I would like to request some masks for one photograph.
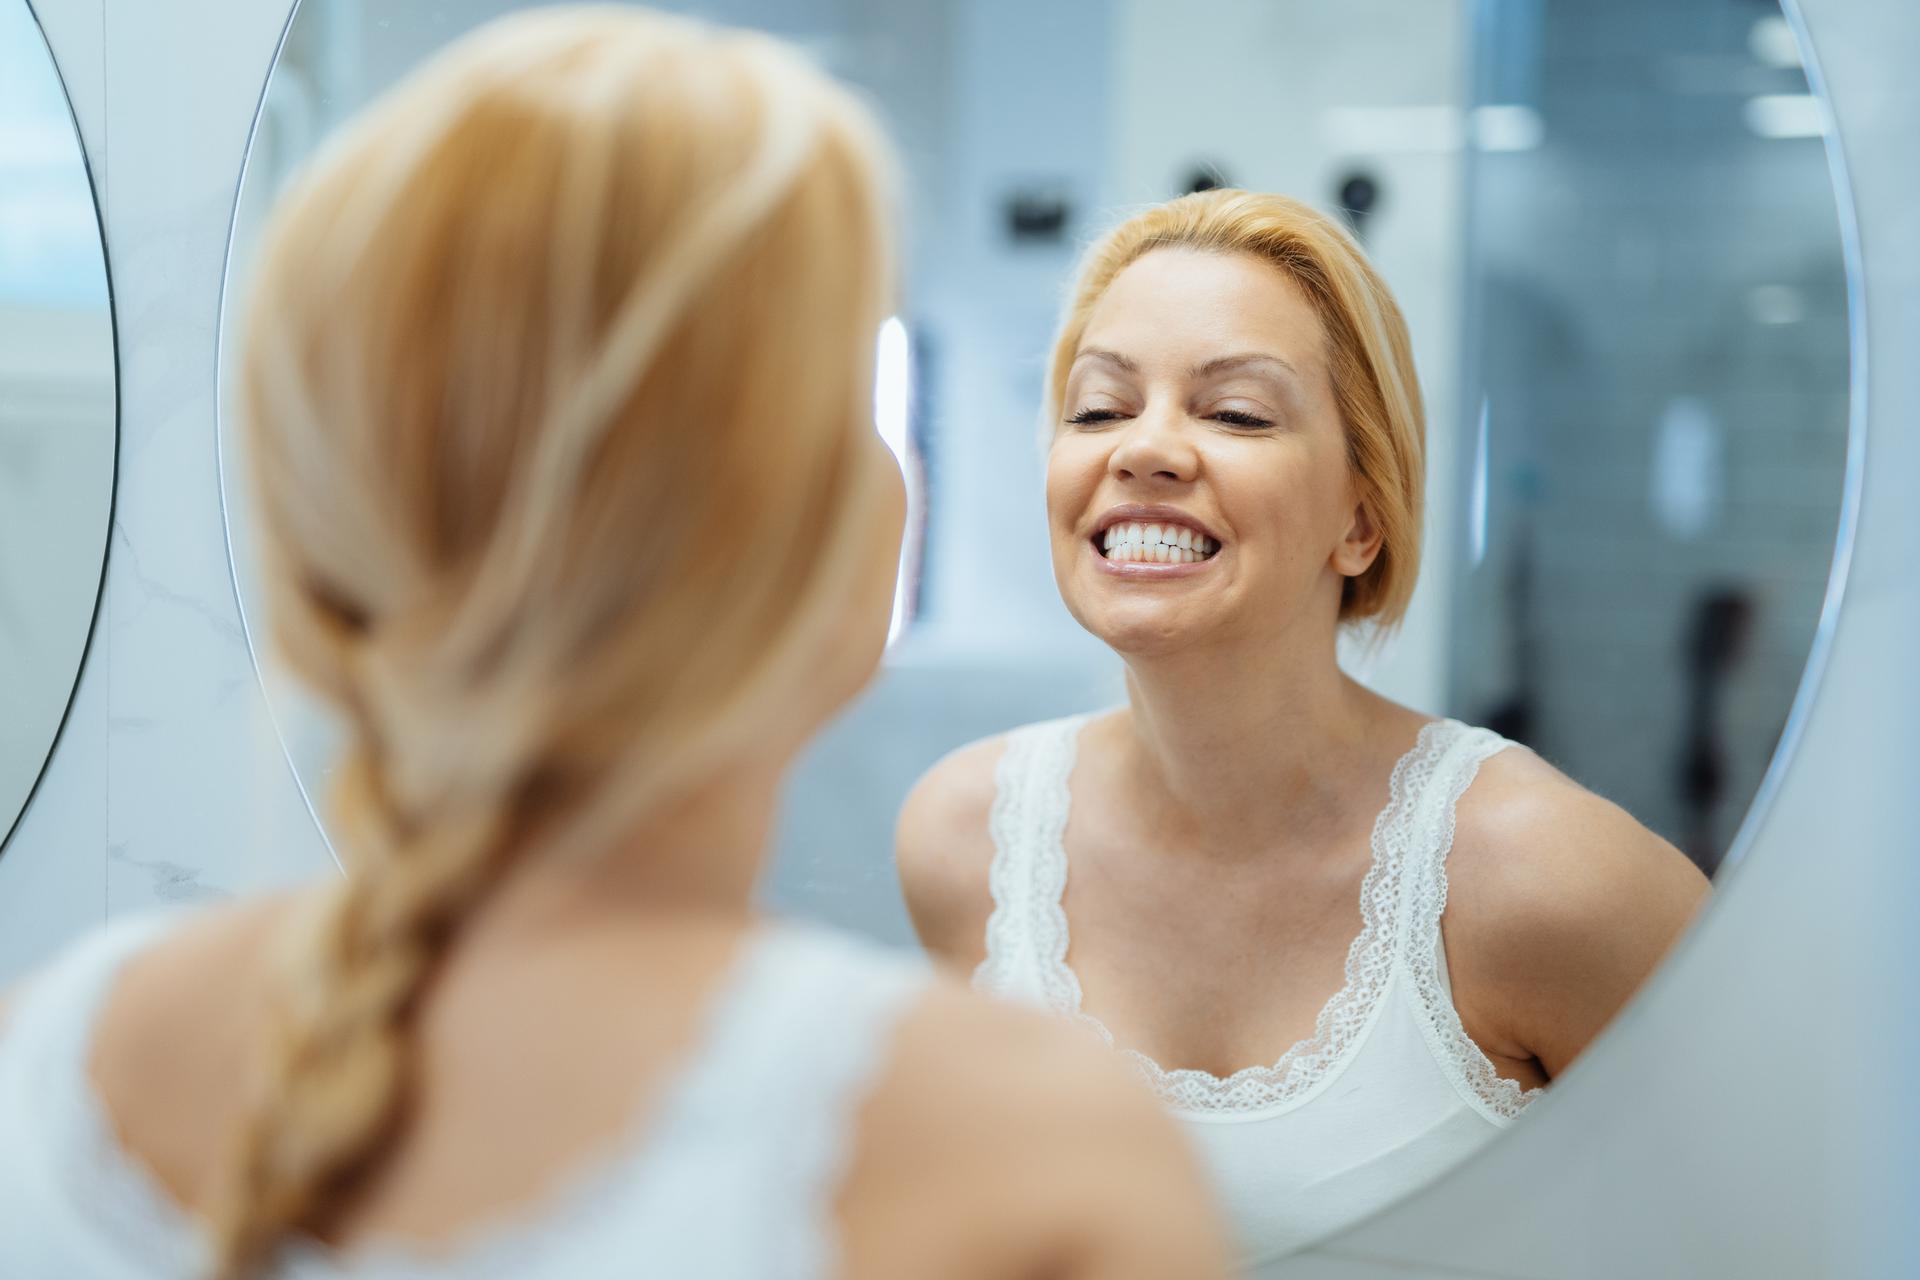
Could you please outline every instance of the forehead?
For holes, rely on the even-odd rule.
[[[1121,270],[1095,305],[1079,346],[1111,350],[1149,366],[1187,367],[1225,353],[1258,352],[1278,356],[1302,371],[1322,367],[1326,330],[1298,284],[1282,269],[1250,255],[1170,247],[1150,251]]]

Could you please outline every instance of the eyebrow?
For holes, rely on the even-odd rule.
[[[1093,359],[1116,367],[1124,371],[1137,374],[1140,370],[1140,364],[1131,358],[1109,350],[1089,348],[1081,350],[1075,360]]]
[[[1191,377],[1198,378],[1210,376],[1251,365],[1272,365],[1296,378],[1300,376],[1298,369],[1289,362],[1277,356],[1263,353],[1244,353],[1217,358],[1192,367],[1189,371]]]
[[[1195,378],[1208,377],[1251,365],[1269,365],[1277,367],[1296,378],[1300,377],[1298,369],[1289,362],[1277,356],[1258,352],[1235,354],[1216,358],[1190,368],[1189,376]],[[1139,361],[1107,349],[1089,348],[1079,352],[1076,361],[1092,359],[1107,364],[1129,373],[1137,374],[1141,371]]]

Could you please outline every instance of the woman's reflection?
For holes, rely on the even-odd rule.
[[[899,862],[910,908],[929,948],[974,970],[976,985],[1087,1020],[1124,1051],[1189,1128],[1212,1166],[1249,1257],[1278,1253],[1354,1220],[1433,1177],[1511,1123],[1589,1042],[1656,965],[1708,893],[1699,871],[1622,811],[1497,734],[1387,702],[1340,671],[1335,641],[1344,625],[1394,626],[1413,590],[1421,546],[1424,422],[1406,328],[1388,289],[1344,231],[1304,206],[1276,196],[1210,190],[1132,218],[1091,250],[1052,357],[1047,495],[1055,576],[1070,612],[1126,662],[1128,704],[1107,714],[1032,725],[955,752],[920,781],[900,818]]]

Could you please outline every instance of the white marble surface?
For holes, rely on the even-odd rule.
[[[195,0],[158,6],[135,0],[108,0],[106,21],[107,165],[112,175],[105,208],[122,323],[122,461],[106,625],[109,674],[107,901],[109,913],[251,889],[327,872],[332,866],[277,752],[241,629],[225,551],[215,449],[216,345],[227,234],[252,117],[286,17],[287,4]]]

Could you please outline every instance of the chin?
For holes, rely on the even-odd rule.
[[[1218,629],[1196,615],[1196,610],[1170,601],[1141,601],[1104,601],[1089,605],[1069,602],[1067,607],[1082,627],[1123,658],[1152,658],[1181,651],[1202,643]]]

